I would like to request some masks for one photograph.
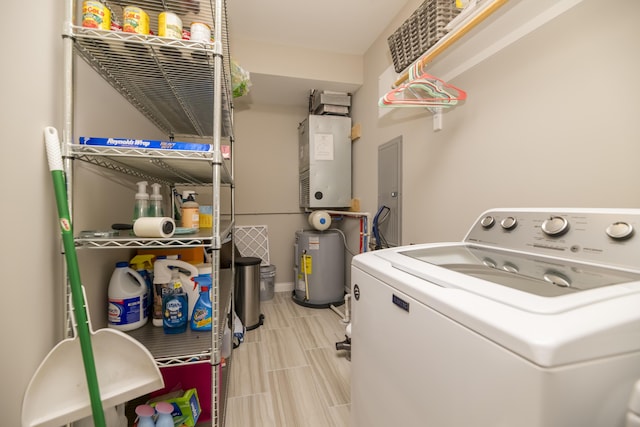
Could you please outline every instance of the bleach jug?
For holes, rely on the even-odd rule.
[[[137,272],[130,267],[127,261],[118,262],[109,282],[108,293],[108,326],[122,331],[129,331],[141,327],[147,323],[148,317],[146,313],[147,287],[144,278]]]
[[[194,305],[197,300],[199,294],[195,283],[192,279],[198,275],[198,269],[191,264],[180,260],[168,259],[157,259],[154,264],[153,291],[153,302],[152,317],[154,326],[163,327],[163,315],[162,304],[163,296],[172,293],[173,285],[171,282],[173,269],[180,271],[178,276],[183,290]],[[190,319],[191,313],[187,307],[187,319]]]

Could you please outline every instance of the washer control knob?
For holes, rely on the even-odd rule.
[[[543,279],[549,283],[553,284],[560,287],[571,287],[571,280],[563,274],[553,271],[549,271],[543,274]]]
[[[616,240],[623,240],[631,237],[634,231],[632,225],[626,222],[615,222],[608,226],[606,230],[607,235],[612,238]]]
[[[489,214],[481,219],[480,223],[483,228],[487,229],[492,228],[495,223],[495,218]]]
[[[487,267],[492,268],[496,268],[497,266],[496,262],[490,258],[486,257],[484,259],[483,257],[482,263]]]
[[[567,232],[569,228],[569,223],[566,218],[559,216],[552,216],[543,222],[541,228],[544,233],[550,236],[559,236]]]
[[[506,261],[502,268],[504,271],[512,273],[517,273],[519,272],[519,268],[514,264]]]
[[[502,219],[500,223],[503,229],[508,230],[514,229],[517,225],[517,220],[514,216],[509,216]]]

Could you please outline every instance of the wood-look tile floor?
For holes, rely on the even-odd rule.
[[[246,333],[244,342],[233,352],[230,375],[230,383],[227,398],[226,427],[336,427],[349,426],[350,399],[350,362],[346,359],[346,351],[336,351],[335,343],[345,339],[345,327],[339,315],[330,309],[307,308],[294,303],[289,292],[275,294],[273,300],[261,301],[261,312],[265,315],[264,325]]]

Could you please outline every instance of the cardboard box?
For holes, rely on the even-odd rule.
[[[79,141],[80,145],[107,146],[134,148],[161,149],[166,150],[200,151],[208,152],[212,151],[212,145],[186,142],[180,142],[156,140],[133,139],[127,138],[118,138],[86,137],[80,137]]]
[[[167,395],[158,396],[150,401],[151,406],[155,406],[158,402],[166,402],[171,404],[174,408],[172,415],[175,421],[179,421],[183,424],[190,427],[195,426],[202,411],[200,405],[196,388],[188,389],[182,394],[178,392],[171,393]]]

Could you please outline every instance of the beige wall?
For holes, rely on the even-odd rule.
[[[6,295],[3,312],[6,325],[2,333],[0,375],[6,390],[0,403],[4,426],[20,426],[22,399],[31,376],[50,350],[63,338],[63,260],[54,194],[44,146],[43,132],[44,126],[55,126],[62,135],[63,77],[63,44],[61,34],[64,18],[64,2],[10,0],[4,6],[8,16],[29,18],[29,30],[13,34],[3,45],[4,60],[0,77],[3,103],[0,118],[4,140],[0,162],[6,199],[0,214],[5,227],[3,238],[5,245],[2,266]],[[81,61],[77,59],[76,124],[75,135],[144,137],[149,138],[162,137],[160,133],[129,104]],[[78,164],[74,176],[77,190],[74,229],[107,228],[113,223],[127,221],[130,217],[135,186],[120,177],[105,176],[103,172]],[[106,287],[115,262],[121,257],[128,258],[128,252],[117,251],[79,251],[81,277],[88,294],[89,307],[94,325],[104,327],[106,323]]]
[[[473,219],[485,208],[500,206],[544,206],[637,207],[640,202],[636,185],[639,181],[640,106],[634,96],[640,92],[639,4],[636,0],[617,1],[615,7],[601,0],[586,0],[566,14],[452,81],[470,94],[467,103],[444,115],[444,130],[434,134],[430,114],[418,110],[377,118],[378,77],[391,63],[385,39],[421,1],[415,0],[381,36],[363,58],[364,86],[354,95],[354,120],[362,124],[362,138],[354,144],[353,158],[354,196],[360,198],[363,210],[375,211],[377,196],[377,147],[399,135],[403,135],[404,243],[460,239]],[[6,288],[5,297],[1,376],[10,389],[0,404],[5,425],[19,425],[22,396],[35,369],[61,336],[59,291],[62,273],[56,211],[43,144],[42,130],[46,125],[62,126],[62,43],[60,35],[64,13],[60,3],[9,0],[7,16],[30,16],[30,29],[3,45],[7,66],[2,67],[3,112],[1,120],[4,138],[1,175],[4,179],[6,208],[2,210],[6,246],[2,264]],[[262,105],[237,110],[237,198],[238,224],[268,224],[272,259],[277,268],[276,282],[292,281],[293,233],[306,225],[297,205],[297,125],[305,116],[305,107],[274,109]],[[113,134],[114,128],[127,136],[159,137],[154,128],[97,77],[80,64],[77,135],[87,132]],[[83,169],[75,176],[91,189],[99,203],[82,207],[95,223],[79,222],[77,228],[106,226],[127,215],[134,191],[127,183],[105,179]],[[119,253],[97,251],[102,260],[85,263],[81,275],[90,289],[90,309],[98,315],[103,306],[98,284],[104,284]],[[108,216],[99,209],[108,193],[113,211]]]
[[[623,6],[629,12],[623,17],[600,1],[587,0],[499,53],[451,81],[468,92],[468,101],[444,115],[444,130],[434,133],[431,113],[421,109],[396,110],[378,119],[378,78],[392,63],[386,39],[422,1],[416,0],[407,6],[367,52],[363,61],[364,84],[354,95],[353,120],[362,124],[362,137],[353,144],[353,196],[360,199],[363,211],[375,212],[377,208],[377,147],[398,136],[403,135],[403,243],[460,240],[474,219],[485,209],[502,206],[541,206],[632,207],[638,204],[638,194],[634,189],[640,173],[635,165],[636,145],[640,131],[635,117],[640,109],[631,94],[638,93],[640,82],[633,78],[640,70],[639,30],[633,21],[639,3],[627,0]],[[277,213],[273,215],[238,216],[238,224],[266,224],[281,231],[281,244],[272,244],[271,254],[278,269],[276,282],[289,282],[292,265],[291,246],[294,230],[307,225],[302,217],[291,221],[297,210],[297,161],[295,157],[297,124],[304,116],[304,109],[290,111],[276,106],[252,105],[236,112],[238,147],[237,206],[254,206],[255,211]],[[281,160],[264,165],[270,173],[247,175],[242,169],[275,157],[279,149]],[[348,232],[350,248],[357,248],[357,225],[346,222],[338,225]],[[605,83],[609,94],[603,98],[593,91],[595,82]],[[251,152],[251,164],[243,153],[244,149]],[[265,154],[265,146],[274,151]]]
[[[282,284],[293,284],[293,247],[295,231],[307,227],[306,217],[299,208],[298,189],[298,124],[306,117],[306,108],[302,106],[283,106],[253,105],[235,112],[235,120],[237,142],[235,146],[236,220],[237,225],[267,225],[269,234],[270,260],[276,267],[275,283]]]
[[[242,66],[253,73],[296,78],[362,84],[362,57],[358,55],[342,54],[325,51],[306,49],[262,43],[258,41],[235,38],[232,45],[233,56],[240,61]]]
[[[386,29],[365,56],[365,84],[355,95],[354,120],[362,123],[362,138],[354,144],[354,195],[361,198],[364,209],[375,210],[377,181],[376,166],[378,146],[399,135],[403,135],[403,243],[461,240],[472,221],[486,208],[505,206],[639,207],[640,197],[637,187],[640,177],[637,161],[640,156],[640,107],[633,97],[640,92],[640,48],[640,30],[635,19],[640,15],[640,3],[630,0],[616,3],[616,8],[597,0],[585,0],[570,11],[450,82],[468,91],[468,101],[444,115],[444,130],[433,132],[431,115],[424,111],[398,111],[377,119],[378,77],[391,63],[385,39],[396,27]]]
[[[61,275],[60,264],[55,254],[59,252],[56,239],[51,238],[58,231],[51,182],[44,148],[43,127],[61,122],[61,115],[58,109],[61,92],[58,85],[62,70],[57,59],[60,52],[60,38],[52,34],[54,28],[60,31],[63,11],[53,2],[25,2],[13,0],[3,6],[7,16],[29,16],[30,25],[39,31],[25,31],[18,37],[7,39],[2,47],[3,61],[0,82],[2,90],[2,113],[0,117],[3,137],[0,173],[6,197],[0,213],[4,225],[2,268],[6,292],[3,307],[3,316],[7,321],[1,334],[3,342],[0,351],[0,376],[6,390],[0,403],[5,425],[20,425],[20,411],[23,393],[35,369],[60,336],[58,326],[54,321],[58,300],[54,285],[55,279]]]

